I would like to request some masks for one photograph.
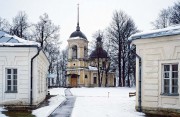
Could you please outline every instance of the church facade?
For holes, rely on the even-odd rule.
[[[96,48],[91,54],[89,58],[88,55],[88,44],[89,42],[84,34],[80,31],[79,22],[77,24],[76,31],[72,33],[67,41],[68,41],[68,54],[67,73],[66,78],[67,78],[66,82],[66,86],[71,87],[96,87],[100,85],[103,86],[107,86],[111,87],[115,85],[115,73],[113,72],[109,72],[109,70],[107,69],[102,69],[104,65],[106,68],[105,61],[107,64],[108,58],[107,52],[101,48],[102,52],[99,54],[96,53]],[[98,56],[102,54],[106,54],[103,56]],[[98,38],[100,38],[99,36],[97,39],[98,42]]]

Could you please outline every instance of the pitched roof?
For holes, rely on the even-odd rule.
[[[129,38],[129,40],[133,40],[142,39],[153,38],[167,36],[176,35],[180,34],[180,25],[176,25],[174,26],[173,26],[161,29],[153,30],[147,32],[143,32],[137,33],[133,35]]]
[[[34,41],[31,41],[20,38],[15,35],[11,35],[6,33],[2,31],[0,31],[0,46],[35,46],[40,47],[40,44]]]

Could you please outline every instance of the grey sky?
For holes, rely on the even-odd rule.
[[[163,9],[173,5],[173,3],[179,1],[177,0],[0,0],[1,7],[0,12],[0,17],[4,18],[11,22],[13,17],[19,12],[17,11],[24,11],[28,14],[28,18],[31,22],[35,23],[39,20],[39,16],[46,12],[49,16],[52,21],[57,25],[60,25],[60,40],[63,41],[63,45],[67,44],[66,41],[69,37],[72,32],[75,31],[77,22],[77,5],[79,2],[80,6],[80,25],[81,31],[85,34],[90,42],[92,38],[92,34],[96,31],[105,29],[109,24],[111,21],[112,15],[114,10],[122,10],[132,17],[135,22],[135,23],[139,30],[147,30],[152,29],[152,25],[149,23],[155,20],[158,15],[159,11]]]

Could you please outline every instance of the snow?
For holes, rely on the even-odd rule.
[[[35,45],[39,47],[40,47],[40,44],[34,41],[31,41],[20,38],[15,35],[10,35],[2,31],[0,31],[0,46],[10,46],[25,45]]]
[[[72,114],[72,117],[135,117],[144,116],[144,114],[136,111],[135,108],[135,97],[129,97],[129,92],[135,92],[135,89],[133,88],[75,88],[71,89],[71,91],[73,94],[73,95],[77,96],[76,100]],[[108,95],[108,91],[109,93],[109,98]]]
[[[0,117],[8,117],[6,116],[5,115],[1,113],[1,111],[5,111],[5,109],[2,109],[4,108],[0,106]]]
[[[165,36],[175,35],[180,34],[180,25],[173,25],[175,26],[171,26],[166,28],[154,30],[152,30],[145,32],[137,33],[133,35],[129,38],[129,40],[133,40],[142,39],[151,38]]]
[[[48,74],[48,76],[46,77],[50,78],[54,78],[58,75],[56,74]]]
[[[54,97],[53,97],[48,100],[49,102],[49,106],[47,106],[40,108],[37,109],[32,111],[32,114],[36,116],[37,117],[47,117],[61,104],[65,99],[64,95],[65,96],[64,92],[65,88],[52,88],[54,89],[49,89],[51,95],[58,95]]]
[[[53,89],[49,89],[50,95],[58,95],[65,96],[64,90],[67,88],[51,88]]]
[[[84,38],[77,36],[78,37],[73,37],[69,38],[69,40],[74,39],[84,39]]]
[[[129,92],[135,92],[135,88],[71,88],[70,90],[75,97],[76,95],[76,100],[74,106],[71,117],[138,117],[142,117],[146,115],[143,113],[137,112],[135,109],[135,97],[129,97]],[[52,88],[54,89],[49,89],[51,95],[57,95],[57,96],[50,98],[49,101],[50,101],[49,106],[42,107],[32,111],[32,115],[33,114],[37,117],[47,117],[65,100],[65,96],[64,92],[65,88]],[[4,109],[0,106],[0,117],[6,117],[5,115],[1,114],[1,113]]]
[[[97,67],[95,67],[89,66],[89,70],[98,70]]]

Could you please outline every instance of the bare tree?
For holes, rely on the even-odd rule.
[[[130,87],[136,84],[135,80],[136,82],[136,57],[135,52],[136,54],[136,49],[135,45],[132,45],[130,50],[130,48],[129,47],[128,60],[128,67],[127,65],[128,70],[127,68],[128,74],[128,82],[127,82],[129,87]]]
[[[161,10],[159,14],[157,19],[153,22],[152,23],[152,24],[156,30],[157,29],[165,28],[171,25],[170,22],[171,10],[172,12],[171,8],[167,8],[169,9],[165,9]]]
[[[165,28],[172,25],[180,24],[180,2],[175,3],[172,7],[169,7],[166,9],[161,10],[159,14],[157,19],[153,22],[152,23],[152,24],[156,30],[157,29]]]
[[[180,24],[180,2],[179,2],[175,3],[175,4],[172,8],[172,14],[170,18],[170,22],[173,24]]]
[[[60,56],[60,62],[61,76],[61,83],[63,84],[61,84],[64,88],[66,85],[66,69],[67,59],[68,57],[67,56],[68,50],[66,49],[64,50],[62,50]]]
[[[8,33],[9,33],[10,29],[10,25],[8,21],[7,20],[0,17],[0,31],[4,31]]]
[[[58,53],[57,58],[55,65],[56,64],[55,68],[56,66],[56,76],[57,74],[56,81],[56,86],[60,87],[61,86],[65,87],[66,85],[66,71],[67,57],[67,49],[63,49],[65,50],[59,51],[59,55]]]
[[[41,47],[43,47],[46,51],[46,47],[48,46],[48,43],[54,40],[57,40],[59,37],[59,26],[54,25],[50,19],[49,20],[48,14],[44,13],[46,14],[44,14],[41,16],[40,17],[40,21],[36,24],[34,25],[35,27],[34,35],[37,42],[41,43]]]
[[[17,36],[21,38],[26,38],[26,33],[28,32],[26,32],[29,26],[29,24],[27,20],[28,20],[28,16],[27,15],[24,11],[20,11],[15,17],[14,19],[13,17],[13,23],[11,28],[10,31],[11,34],[15,34]]]
[[[110,38],[111,46],[111,51],[110,55],[112,58],[113,62],[117,68],[118,70],[119,79],[118,86],[125,86],[125,79],[127,75],[126,72],[126,65],[128,61],[128,37],[129,37],[136,32],[137,32],[137,29],[134,23],[134,22],[127,14],[122,11],[115,11],[113,14],[112,21],[110,25],[107,30],[107,35],[109,40]]]

